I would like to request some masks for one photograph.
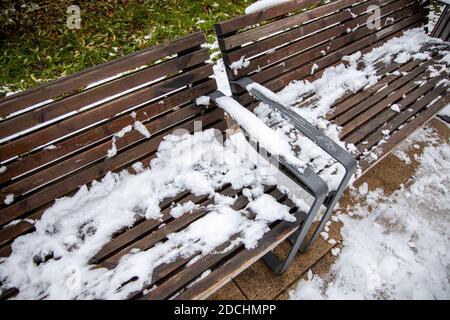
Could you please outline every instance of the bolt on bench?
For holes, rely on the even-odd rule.
[[[135,165],[138,161],[148,168],[165,136],[176,130],[194,131],[200,120],[202,130],[214,128],[223,136],[227,129],[224,113],[214,102],[208,108],[195,102],[206,96],[225,107],[234,101],[217,90],[211,65],[205,62],[209,59],[208,50],[202,47],[206,38],[199,32],[177,40],[144,50],[0,100],[0,159],[3,170],[0,174],[0,257],[7,258],[13,253],[15,241],[26,241],[22,236],[35,232],[35,224],[55,203],[55,199],[73,196],[81,186],[103,177],[110,171],[117,172],[124,170],[134,173],[139,171]],[[285,186],[267,185],[264,192],[289,208],[291,214],[296,218],[295,222],[277,221],[273,223],[254,249],[248,250],[241,244],[224,251],[236,239],[237,234],[207,255],[193,254],[156,267],[149,283],[125,297],[131,299],[206,298],[295,232],[301,230],[294,240],[296,244],[289,257],[278,266],[277,273],[283,272],[292,260],[327,192],[327,185],[311,168],[298,169],[280,156],[278,175],[296,188],[305,188],[315,199],[307,215],[285,193]],[[160,201],[161,219],[146,219],[138,209],[133,223],[112,232],[110,241],[91,256],[89,262],[94,268],[115,269],[123,257],[138,250],[145,251],[167,240],[168,235],[181,231],[208,214],[208,206],[215,202],[208,194],[198,195],[184,190],[175,196]],[[217,190],[224,196],[236,198],[232,208],[237,211],[246,208],[249,202],[242,189],[234,189],[229,183]],[[52,251],[32,253],[27,262],[28,268],[58,261],[59,257]],[[86,220],[79,228],[77,241],[86,241],[98,231]],[[197,206],[190,212],[174,219],[170,211],[177,205],[182,205],[191,202]],[[15,297],[20,292],[13,287],[1,292],[1,298]],[[59,231],[57,225],[45,233],[53,234]],[[256,149],[259,141],[252,141]],[[247,110],[237,104],[237,109]],[[135,280],[127,279],[125,285]],[[315,133],[326,139],[321,133]]]
[[[291,133],[295,131],[311,139],[347,168],[353,168],[352,158],[340,150],[333,150],[334,143],[318,134],[319,130],[294,111],[304,108],[315,109],[320,101],[313,90],[299,95],[297,102],[289,106],[282,102],[274,92],[278,92],[293,82],[318,80],[327,68],[350,62],[341,60],[347,56],[369,53],[374,49],[380,47],[392,38],[401,36],[406,30],[426,25],[428,12],[425,1],[405,0],[339,0],[326,3],[310,0],[296,0],[270,7],[260,11],[231,19],[217,24],[216,31],[233,97],[249,110],[254,110],[261,102],[292,126]],[[365,173],[415,130],[424,124],[449,103],[448,63],[442,62],[442,52],[450,49],[448,43],[436,41],[425,46],[419,51],[428,55],[425,60],[418,55],[406,61],[392,62],[375,61],[377,82],[353,92],[349,90],[332,104],[330,110],[322,116],[331,125],[340,127],[340,140],[352,148],[360,169],[359,176]],[[305,242],[301,249],[305,251],[321,232],[329,218],[350,177],[347,175],[337,189],[330,193],[325,202],[327,209],[310,242]],[[273,120],[269,114],[267,122],[273,129],[283,131],[279,118]],[[278,264],[271,262],[268,254],[266,261],[275,271]],[[361,58],[358,63],[359,70],[365,66]],[[314,171],[327,170],[328,164]],[[443,71],[432,75],[435,67]],[[437,29],[444,29],[444,23],[439,23]]]

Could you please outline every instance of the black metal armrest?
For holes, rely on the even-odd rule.
[[[314,142],[338,162],[344,166],[345,170],[345,174],[336,191],[327,204],[327,209],[315,233],[312,237],[310,241],[302,246],[301,251],[306,251],[315,240],[329,219],[334,208],[337,203],[355,171],[357,167],[357,161],[353,156],[314,126],[298,114],[284,105],[277,97],[275,93],[246,77],[243,77],[238,80],[232,82],[245,89],[253,96],[270,107],[278,111],[298,130]],[[261,87],[260,91],[257,87]]]

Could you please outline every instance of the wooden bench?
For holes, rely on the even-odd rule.
[[[344,63],[341,59],[359,51],[364,54],[403,34],[405,30],[426,25],[428,12],[426,3],[413,0],[336,0],[324,4],[320,1],[308,0],[294,0],[216,24],[216,30],[233,96],[242,105],[252,110],[262,101],[291,121],[301,117],[290,109],[276,101],[276,97],[268,89],[274,92],[280,91],[293,81],[300,80],[314,81],[320,78],[326,68]],[[414,59],[404,63],[376,63],[378,82],[374,85],[356,92],[348,92],[334,103],[325,118],[341,127],[340,139],[347,144],[354,144],[361,175],[365,173],[415,130],[432,118],[438,111],[449,103],[448,86],[448,69],[433,78],[428,67],[444,63],[437,61],[443,57],[438,52],[449,49],[449,44],[444,42],[426,46],[422,50],[430,52],[431,58],[427,60]],[[314,108],[318,98],[305,93],[293,107],[304,108]],[[330,216],[335,204],[332,200],[312,240],[318,236]],[[400,106],[399,113],[390,109],[393,103]],[[373,6],[378,9],[379,17],[368,19],[376,13]],[[449,27],[444,23],[437,26],[439,30]],[[380,28],[371,27],[378,20]],[[273,129],[279,125],[275,121]]]
[[[178,128],[193,132],[196,120],[201,120],[202,129],[214,128],[225,134],[227,126],[223,111],[214,104],[206,108],[195,103],[197,98],[208,95],[214,100],[223,96],[217,89],[215,80],[211,78],[213,72],[212,65],[205,62],[210,58],[207,49],[202,47],[205,41],[203,33],[195,33],[186,37],[144,50],[0,100],[0,162],[3,169],[0,175],[0,257],[10,257],[13,242],[19,237],[34,231],[34,224],[58,198],[74,195],[80,187],[103,177],[110,171],[117,172],[124,170],[135,173],[134,164],[139,161],[147,168],[163,138]],[[305,216],[278,186],[267,186],[264,192],[271,195],[280,203],[288,206],[297,219],[295,223],[277,222],[272,224],[255,249],[247,250],[242,244],[223,252],[237,235],[206,256],[200,257],[198,253],[158,267],[154,270],[151,283],[127,298],[164,299],[174,297],[187,299],[207,297],[298,230],[305,234],[308,230],[314,215]],[[144,251],[165,240],[169,234],[180,231],[207,214],[207,206],[215,202],[206,195],[195,195],[188,192],[182,192],[176,196],[164,199],[160,204],[162,219],[146,219],[139,214],[133,225],[114,232],[112,239],[89,260],[96,267],[115,268],[121,258],[136,249]],[[320,196],[313,207],[316,212],[325,199],[326,184],[311,170],[300,173],[284,162],[279,172],[283,177],[313,191],[309,192]],[[242,191],[225,184],[219,191],[224,195],[237,198],[232,208],[238,210],[245,208],[248,202]],[[174,204],[184,204],[191,201],[200,207],[192,212],[175,219],[170,214]],[[135,125],[138,120],[152,135],[147,136],[135,130],[120,136],[116,135],[124,128]],[[1,293],[1,298],[11,298],[19,292],[11,288]],[[37,264],[53,259],[52,253],[47,253]],[[298,250],[293,249],[283,271]],[[107,156],[114,143],[116,150],[114,156]],[[207,277],[197,281],[207,270],[211,271]],[[315,179],[316,185],[307,184]],[[306,216],[309,222],[303,224]]]

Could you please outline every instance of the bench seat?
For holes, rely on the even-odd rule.
[[[427,1],[403,0],[337,0],[324,2],[315,0],[293,0],[219,23],[215,27],[233,97],[249,110],[254,111],[271,127],[283,134],[291,143],[293,150],[301,150],[305,155],[327,149],[327,143],[317,137],[318,128],[327,133],[334,142],[346,147],[358,160],[358,176],[364,174],[414,131],[424,124],[449,103],[449,42],[433,39],[425,35],[429,9]],[[322,82],[327,71],[334,72],[335,77],[353,67],[354,73],[348,77],[359,77],[358,71],[364,70],[367,82],[362,87],[356,84],[344,90],[329,85],[330,90],[340,90],[337,98],[333,92],[318,94],[314,81]],[[331,192],[325,202],[327,209],[306,248],[317,238],[327,222],[343,190],[339,187],[335,192]],[[308,165],[326,181],[330,183],[326,176],[339,171],[339,164],[332,159],[328,161],[317,160],[312,156]],[[376,56],[381,49],[393,58],[385,61],[383,56],[373,60],[363,60],[370,54]],[[369,79],[375,69],[377,80]],[[444,30],[445,23],[439,23],[437,28]],[[335,78],[329,77],[326,81],[334,82]],[[307,111],[321,109],[316,113]],[[314,142],[306,141],[305,136]]]

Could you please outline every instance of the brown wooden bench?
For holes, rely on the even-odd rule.
[[[213,100],[223,95],[217,89],[211,64],[205,63],[209,58],[208,50],[202,47],[206,39],[202,33],[195,33],[186,37],[144,50],[0,100],[0,163],[4,169],[0,174],[0,257],[10,257],[13,242],[19,237],[35,230],[33,222],[41,218],[44,213],[58,198],[74,195],[81,186],[103,177],[110,171],[117,172],[124,170],[134,173],[133,164],[140,162],[146,167],[154,157],[162,138],[176,129],[184,129],[193,133],[196,120],[201,120],[202,129],[214,128],[225,134],[227,126],[223,111],[213,104],[207,108],[195,104],[198,97],[209,95]],[[280,203],[288,206],[297,219],[295,223],[275,222],[253,250],[246,250],[242,244],[223,252],[237,236],[235,236],[208,255],[200,257],[198,253],[158,267],[153,272],[152,281],[140,290],[130,295],[129,299],[205,298],[217,290],[300,228],[306,232],[309,226],[303,223],[305,216],[278,186],[267,186],[264,192],[271,195]],[[176,196],[164,199],[160,204],[162,218],[157,220],[138,217],[132,226],[119,230],[90,260],[93,266],[114,269],[122,257],[136,249],[146,250],[167,239],[168,234],[180,231],[207,214],[207,206],[215,202],[206,195],[195,195],[188,192],[182,192]],[[238,210],[245,208],[249,201],[242,191],[225,184],[219,191],[224,195],[237,198],[232,208]],[[192,212],[175,219],[170,214],[174,204],[182,204],[191,201],[200,206]],[[152,136],[146,136],[134,130],[120,137],[115,134],[136,121],[141,122]],[[324,200],[326,185],[318,178],[319,191],[323,194],[317,205],[317,210]],[[10,288],[1,293],[1,298],[11,298],[19,292]],[[285,178],[291,180],[295,170],[281,167]],[[43,263],[54,258],[50,252],[44,257],[40,257],[35,263]],[[114,136],[117,153],[111,157],[106,156],[112,147]],[[192,285],[208,269],[210,275]],[[298,251],[292,250],[292,256]]]
[[[345,63],[341,58],[360,52],[364,54],[403,34],[405,30],[426,25],[428,12],[427,3],[414,0],[339,0],[327,2],[308,0],[294,0],[216,24],[216,30],[233,96],[241,104],[252,111],[262,101],[280,113],[290,122],[300,117],[272,94],[281,90],[293,81],[300,80],[314,81],[322,76],[327,67]],[[415,130],[432,118],[438,111],[449,103],[448,87],[448,68],[437,76],[431,76],[430,66],[442,65],[440,50],[448,50],[449,44],[444,42],[425,45],[420,52],[429,52],[431,58],[427,60],[413,59],[403,63],[378,61],[375,65],[379,79],[376,84],[355,92],[348,92],[334,103],[325,118],[341,127],[340,139],[347,144],[353,144],[356,148],[354,155],[357,159],[361,175],[365,173]],[[292,107],[313,108],[318,100],[312,92],[299,97]],[[328,209],[314,235],[312,241],[319,235],[330,216],[336,202],[331,198],[328,202]],[[448,30],[448,24],[441,22],[436,26],[442,36]],[[278,121],[273,121],[272,128],[281,128]],[[395,104],[399,106],[398,112],[389,108]],[[380,15],[374,17],[374,5]],[[371,27],[379,21],[379,28]],[[360,60],[358,67],[365,66]]]

